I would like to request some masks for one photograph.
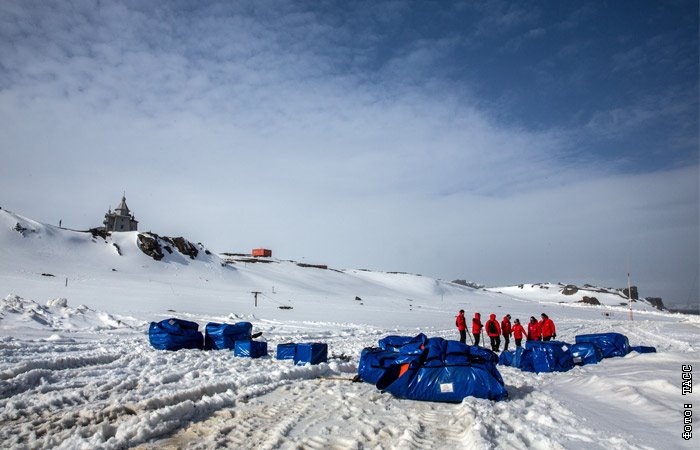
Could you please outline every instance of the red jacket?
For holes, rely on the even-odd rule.
[[[490,316],[490,320],[486,322],[485,326],[488,336],[499,336],[501,333],[501,329],[495,314],[491,314]]]
[[[511,335],[512,333],[512,329],[510,321],[507,317],[504,317],[502,322],[501,323],[501,331],[502,335],[506,337]]]
[[[525,332],[525,330],[520,323],[515,323],[512,327],[512,332],[515,339],[522,339],[523,335]]]
[[[555,330],[555,326],[552,320],[547,317],[539,322],[540,329],[542,337],[544,338],[553,336],[556,332]]]
[[[475,313],[474,319],[472,319],[472,330],[473,334],[480,334],[481,330],[483,326],[481,323],[480,319],[480,315],[479,313]]]
[[[466,330],[466,321],[463,313],[461,313],[456,316],[456,324],[457,328],[461,331]]]
[[[528,334],[527,339],[530,340],[540,340],[540,327],[539,323],[535,322],[534,323],[530,322],[529,324],[528,322]]]

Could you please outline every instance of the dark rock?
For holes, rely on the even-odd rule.
[[[55,275],[48,273],[43,273],[40,275],[47,277],[55,277]]]
[[[87,231],[94,237],[100,237],[105,240],[111,235],[111,233],[103,228],[92,228]]]
[[[173,252],[172,248],[168,245],[164,245],[166,246],[163,246],[163,249],[167,251],[170,254],[174,253]]]
[[[328,269],[327,265],[323,265],[317,264],[319,265],[314,264],[298,263],[297,262],[297,266],[305,268],[310,268],[325,269],[323,270]]]
[[[631,286],[631,293],[631,297],[634,301],[639,299],[637,287],[635,286]],[[630,296],[629,294],[630,290],[626,289],[625,287],[622,291],[625,297],[629,298]]]
[[[574,285],[567,285],[563,288],[562,293],[564,295],[572,295],[578,292],[578,287]]]
[[[461,280],[463,279],[456,279],[458,280],[453,280],[452,283],[461,285],[475,289],[481,289],[485,287],[484,285],[471,281]]]
[[[151,257],[157,261],[161,260],[164,256],[161,246],[158,241],[158,236],[150,233],[144,234],[138,233],[137,246],[147,255]]]
[[[658,297],[646,297],[645,300],[651,304],[653,306],[660,310],[664,310],[666,309],[663,303],[662,298]]]
[[[362,299],[358,296],[356,296],[355,299],[357,301],[362,301]]]
[[[26,230],[27,232],[27,228],[21,226],[19,222],[17,222],[14,228],[14,230],[21,234],[24,238],[25,232]]]
[[[592,305],[600,305],[600,304],[599,300],[595,297],[593,297],[583,296],[582,300],[580,301],[578,302]]]
[[[182,237],[176,237],[170,239],[173,244],[178,250],[181,254],[189,256],[192,260],[196,258],[199,252],[196,246]]]
[[[120,248],[117,243],[112,243],[112,244],[115,248],[117,251],[118,255],[122,255]]]

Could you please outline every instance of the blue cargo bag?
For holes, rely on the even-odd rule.
[[[501,400],[508,397],[500,374],[496,368],[497,356],[488,350],[454,341],[448,341],[441,338],[430,338],[426,343],[422,354],[408,361],[390,365],[376,384],[378,388],[397,397],[415,400],[450,402],[460,402],[468,396],[494,400]]]
[[[639,353],[656,353],[656,348],[651,346],[634,346],[629,348],[631,349],[629,350]]]
[[[516,347],[515,351],[503,351],[500,355],[498,361],[498,365],[502,365],[514,367],[520,367],[520,362],[522,357],[523,347]]]
[[[521,358],[520,367],[523,371],[539,373],[544,372],[552,372],[556,371],[561,372],[570,370],[574,365],[573,358],[570,351],[570,345],[564,342],[556,341],[527,341],[526,346]]]
[[[235,341],[234,355],[240,357],[244,357],[257,358],[268,355],[267,348],[267,342],[259,341],[247,340]]]
[[[387,368],[399,357],[399,354],[392,351],[388,351],[376,348],[368,348],[363,349],[358,366],[358,374],[363,381],[368,382],[375,385],[379,379]]]
[[[241,322],[234,324],[222,324],[210,322],[205,327],[206,332],[205,339],[205,350],[218,349],[233,349],[235,345],[235,341],[242,340],[251,340],[252,324],[249,322]]]
[[[295,365],[301,365],[308,364],[315,365],[323,362],[327,362],[327,344],[323,343],[301,343],[296,345],[296,351],[293,359]]]
[[[172,318],[157,322],[151,322],[149,328],[149,340],[151,345],[156,349],[173,351],[183,349],[202,349],[203,343],[203,336],[198,330],[198,323]]]
[[[598,334],[579,335],[575,337],[577,343],[581,343],[588,342],[596,344],[601,350],[604,358],[623,356],[627,355],[630,351],[630,347],[627,337],[619,333],[602,333]]]
[[[603,355],[601,349],[595,344],[591,342],[583,342],[572,345],[570,349],[574,364],[581,365],[596,364],[603,359]]]
[[[515,351],[503,351],[499,356],[498,365],[511,366],[513,361]]]
[[[421,356],[410,354],[402,354],[392,351],[388,351],[376,348],[364,348],[361,354],[360,361],[358,367],[358,374],[363,381],[373,384],[376,384],[387,368],[395,363],[402,364],[411,361]]]
[[[276,350],[276,360],[283,360],[294,359],[297,343],[285,343],[283,344],[278,344]]]
[[[404,336],[390,335],[383,338],[378,341],[378,347],[383,350],[398,352],[401,348],[416,350],[422,350],[422,346],[426,343],[427,337],[421,333],[414,337],[408,336]]]

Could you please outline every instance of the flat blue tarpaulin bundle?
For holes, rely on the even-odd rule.
[[[656,353],[656,348],[652,346],[634,346],[629,348],[631,349],[629,350],[639,353]]]
[[[202,349],[203,345],[203,334],[197,330],[199,326],[197,323],[174,318],[170,318],[159,322],[151,322],[149,328],[149,339],[150,343],[154,348],[162,350],[198,349]]]
[[[205,350],[216,349],[233,349],[235,345],[235,341],[242,340],[251,340],[252,324],[249,322],[240,322],[233,324],[223,324],[211,322],[206,325],[205,329],[206,333],[205,338]]]
[[[323,362],[327,362],[327,344],[323,343],[300,343],[296,345],[296,349],[293,360],[295,365],[301,365],[308,364],[315,365]]]
[[[587,342],[593,343],[598,346],[601,350],[604,358],[614,357],[627,355],[630,351],[630,347],[627,337],[619,333],[600,333],[598,334],[577,335],[575,339],[577,344]]]
[[[244,357],[257,358],[268,355],[267,348],[267,342],[260,341],[246,340],[240,340],[235,342],[234,355],[238,357]]]
[[[603,359],[603,355],[601,349],[595,344],[591,342],[584,342],[571,345],[570,350],[574,364],[581,365],[596,364]]]
[[[398,397],[407,399],[428,401],[459,402],[468,396],[494,400],[502,400],[508,396],[503,381],[496,367],[497,357],[495,353],[485,349],[439,338],[432,338],[427,340],[422,353],[418,356],[412,355],[412,359],[400,363],[396,362],[385,369],[383,374],[377,383],[377,387]]]
[[[544,372],[552,372],[556,371],[560,372],[567,371],[574,367],[573,358],[569,349],[570,345],[564,342],[556,341],[549,341],[545,342],[539,341],[527,341],[525,350],[523,352],[520,364],[520,368],[524,371],[537,373]]]
[[[297,343],[285,343],[283,344],[278,344],[276,350],[276,359],[281,360],[294,359]]]
[[[428,337],[421,333],[416,336],[404,336],[390,335],[383,338],[378,341],[378,347],[383,350],[397,352],[401,349],[404,349],[404,354],[408,350],[419,353],[426,342]]]

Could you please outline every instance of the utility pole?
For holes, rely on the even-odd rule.
[[[632,301],[631,294],[631,290],[630,275],[628,272],[627,276],[628,280],[628,298],[630,313],[630,320],[633,321]]]
[[[263,293],[259,291],[251,291],[251,292],[254,296],[255,307],[257,307],[258,298],[258,294],[259,294]]]

